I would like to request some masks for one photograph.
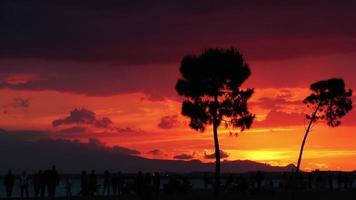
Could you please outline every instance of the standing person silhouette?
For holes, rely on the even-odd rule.
[[[105,194],[108,195],[110,195],[110,172],[107,170],[106,169],[104,173],[104,177],[103,192],[103,196],[105,196]]]
[[[24,195],[27,198],[29,198],[29,194],[28,190],[29,184],[29,179],[27,174],[26,171],[23,171],[20,177],[20,187],[21,195],[21,199],[24,199]]]
[[[97,190],[97,177],[95,173],[95,170],[92,170],[92,171],[89,178],[89,186],[90,196],[94,197]]]
[[[39,199],[38,198],[40,194],[41,186],[41,182],[42,170],[41,170],[33,176],[33,180],[34,194],[35,199]]]
[[[53,198],[55,198],[56,190],[57,185],[58,187],[59,181],[59,175],[56,169],[56,167],[57,166],[53,165],[51,170],[50,171],[48,175],[49,175],[48,184],[48,188],[49,198],[55,199]]]
[[[11,170],[10,169],[4,179],[4,184],[6,188],[6,194],[7,198],[11,198],[12,197],[12,193],[15,180],[15,176],[13,175]]]
[[[89,189],[88,191],[89,187],[88,178],[86,171],[82,171],[81,178],[80,182],[81,190],[80,192],[81,196],[87,197],[89,193]]]

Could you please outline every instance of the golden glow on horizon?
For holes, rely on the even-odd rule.
[[[117,145],[139,150],[142,156],[151,158],[172,159],[176,155],[184,153],[194,155],[194,159],[200,159],[205,162],[213,161],[204,159],[204,152],[210,152],[214,149],[210,126],[204,134],[192,130],[187,126],[188,120],[180,115],[180,101],[165,99],[158,101],[152,101],[146,98],[144,94],[140,93],[125,94],[107,97],[90,97],[81,95],[48,91],[18,91],[1,89],[0,94],[3,98],[0,99],[0,105],[8,105],[15,97],[22,97],[29,98],[31,102],[30,108],[22,109],[9,108],[8,114],[3,114],[0,123],[0,127],[13,130],[56,130],[51,126],[52,120],[65,117],[75,108],[86,108],[93,111],[100,117],[109,117],[117,127],[124,128],[128,127],[143,132],[137,133],[125,133],[105,135],[101,134],[97,138],[110,146]],[[285,127],[281,125],[271,127],[258,127],[247,130],[235,137],[229,135],[229,130],[219,129],[221,149],[229,154],[228,160],[252,160],[273,165],[284,165],[295,163],[304,131],[304,126]],[[356,127],[348,126],[342,126],[335,129],[326,127],[318,124],[310,135],[306,147],[303,165],[303,169],[337,169],[350,170],[356,168],[356,142]],[[252,103],[256,103],[259,98],[264,96],[277,97],[284,94],[291,93],[290,98],[294,100],[301,100],[307,90],[303,88],[291,88],[277,89],[269,88],[256,90]],[[162,129],[158,128],[161,117],[167,115],[177,115],[180,125],[171,129]],[[257,121],[263,121],[271,110],[256,105],[250,109],[259,116]],[[288,112],[301,110],[294,105],[290,107],[282,107],[282,111]],[[163,154],[151,155],[147,153],[154,149],[159,149]],[[87,137],[97,137],[94,133]],[[76,139],[74,135],[69,139]],[[281,89],[285,92],[280,93]]]

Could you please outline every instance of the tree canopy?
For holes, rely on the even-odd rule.
[[[314,118],[314,121],[319,120],[326,120],[327,124],[332,127],[339,126],[341,124],[340,119],[348,113],[352,108],[352,90],[350,89],[346,90],[344,80],[336,78],[332,78],[332,79],[320,81],[313,83],[310,87],[312,94],[305,98],[304,103],[309,107],[314,107],[315,110],[318,106],[318,111]],[[313,117],[307,114],[307,118],[310,119]]]
[[[247,102],[253,93],[253,89],[240,89],[240,87],[249,77],[251,73],[249,66],[245,61],[241,53],[232,47],[231,49],[207,49],[200,56],[191,55],[185,56],[182,60],[180,70],[182,77],[177,81],[176,89],[179,95],[185,97],[182,106],[182,114],[191,118],[190,125],[193,129],[200,131],[204,131],[207,124],[213,124],[214,116],[218,127],[222,122],[227,126],[239,127],[242,131],[250,127],[255,116],[248,111]]]

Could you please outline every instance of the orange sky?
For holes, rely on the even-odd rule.
[[[102,97],[90,97],[83,95],[51,91],[18,91],[4,89],[0,91],[0,103],[6,111],[0,122],[0,127],[11,130],[42,130],[50,132],[55,137],[71,139],[79,139],[85,141],[89,138],[96,138],[110,146],[117,145],[139,150],[144,157],[153,158],[173,159],[174,155],[185,154],[193,155],[197,159],[205,160],[203,155],[212,153],[213,145],[211,129],[207,129],[205,133],[199,133],[192,130],[187,126],[188,119],[180,116],[180,101],[172,99],[150,100],[144,93],[134,93]],[[286,165],[290,163],[295,163],[303,134],[305,130],[303,126],[304,120],[302,115],[296,121],[301,125],[292,125],[284,121],[273,121],[263,124],[269,114],[272,110],[258,103],[260,98],[268,96],[273,99],[285,98],[289,101],[300,101],[308,92],[308,88],[271,88],[257,89],[251,101],[252,112],[256,114],[257,120],[253,128],[236,136],[231,136],[228,129],[220,128],[221,149],[229,154],[228,160],[253,160],[274,165]],[[356,127],[347,125],[332,129],[320,123],[314,127],[308,140],[304,157],[303,167],[305,170],[318,169],[352,170],[356,168],[356,147],[352,141],[356,141]],[[114,126],[124,130],[120,132],[91,128],[89,133],[69,134],[55,134],[64,127],[52,127],[53,120],[66,117],[73,108],[85,108],[96,113],[98,117],[108,117],[114,122]],[[305,109],[301,103],[281,105],[278,111],[288,113],[303,113]],[[162,116],[176,116],[177,120],[172,128],[163,129],[158,127]],[[11,107],[9,103],[18,97],[29,99],[30,105],[25,108],[19,108]],[[153,150],[160,150],[155,153],[149,152]]]

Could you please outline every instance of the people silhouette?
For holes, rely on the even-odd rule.
[[[110,174],[108,170],[105,170],[104,174],[104,178],[103,191],[103,196],[105,196],[105,194],[108,195],[110,195]]]
[[[90,196],[93,196],[91,197],[95,196],[97,189],[97,176],[94,169],[93,171],[92,169],[92,171],[89,177],[89,188]]]
[[[38,198],[40,195],[42,182],[41,178],[42,180],[42,170],[41,170],[33,176],[33,180],[34,194],[35,199],[39,199]]]
[[[15,176],[13,175],[11,170],[10,169],[4,179],[4,183],[6,190],[6,194],[7,198],[11,198],[15,180]]]
[[[25,198],[29,198],[29,189],[28,191],[29,183],[29,178],[26,172],[27,171],[23,171],[21,175],[20,176],[20,187],[21,195],[21,199],[25,199],[24,198],[25,195]]]
[[[80,180],[81,191],[80,192],[81,196],[87,197],[89,194],[89,184],[88,177],[86,171],[82,171],[82,172]]]
[[[160,192],[160,176],[159,172],[155,172],[154,174],[153,181],[153,188],[155,197],[157,200]]]
[[[48,197],[51,198],[55,198],[56,190],[57,185],[58,187],[59,181],[59,175],[56,169],[56,167],[57,166],[53,165],[51,170],[49,171],[48,176],[49,176],[48,179]]]

